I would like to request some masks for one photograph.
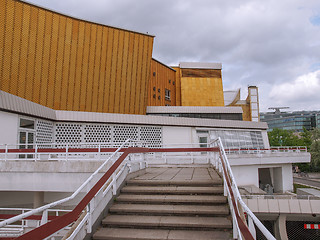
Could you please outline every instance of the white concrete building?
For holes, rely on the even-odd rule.
[[[204,146],[212,140],[220,137],[229,157],[231,166],[239,186],[253,185],[257,188],[263,188],[268,184],[278,193],[293,190],[292,169],[292,163],[307,162],[311,159],[306,151],[288,149],[285,153],[270,149],[267,134],[267,124],[260,122],[250,122],[244,121],[169,117],[85,112],[56,111],[7,93],[0,91],[0,125],[1,131],[0,140],[1,148],[32,148],[37,144],[41,147],[55,147],[68,144],[69,147],[80,144],[84,146],[98,143],[106,144],[111,143],[120,144],[129,138],[141,141],[152,147],[167,147]],[[0,161],[1,166],[0,185],[0,206],[31,206],[33,201],[33,192],[44,192],[43,201],[48,202],[74,191],[100,163],[94,160],[87,162],[50,162],[49,156],[42,154],[38,162],[18,161]],[[27,160],[32,155],[3,154],[0,159],[19,158],[16,160]],[[24,199],[18,197],[19,192]],[[217,108],[220,113],[221,108]]]

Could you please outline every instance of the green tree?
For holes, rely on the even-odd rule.
[[[312,132],[314,131],[309,131],[305,128],[303,128],[303,132],[300,135],[302,139],[303,143],[303,146],[307,146],[308,150],[309,149],[312,143]]]
[[[310,146],[310,151],[309,149],[311,156],[310,171],[315,171],[319,172],[320,170],[320,130],[319,128],[315,128],[315,129],[311,131],[311,136],[312,142]]]
[[[274,129],[270,132],[268,132],[268,135],[270,146],[300,146],[305,145],[304,142],[304,141],[298,134],[294,134],[294,132],[292,131],[285,130],[275,128],[277,129]]]
[[[314,141],[315,138],[320,139],[320,131],[318,132],[313,132],[317,130],[309,131],[304,128],[302,133],[296,133],[292,131],[285,130],[279,129],[274,129],[270,132],[268,132],[268,134],[270,146],[307,146],[308,150],[310,151],[311,157],[311,163],[298,163],[297,165],[302,172],[305,172],[316,171],[316,167],[318,162],[316,159],[320,158],[320,154],[318,155],[316,154],[320,152],[320,151],[318,151],[317,152],[318,146],[320,150],[320,143],[319,141],[319,146],[314,144],[313,143]],[[313,144],[313,150],[314,148],[314,153],[311,152],[311,148],[312,144]]]

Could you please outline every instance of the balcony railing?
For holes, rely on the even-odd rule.
[[[23,234],[16,239],[41,239],[49,237],[73,223],[72,231],[68,233],[65,239],[73,239],[84,228],[86,233],[90,233],[94,220],[93,216],[98,214],[94,211],[101,211],[100,205],[106,205],[112,198],[104,197],[111,191],[111,195],[116,195],[117,187],[122,183],[118,181],[121,175],[123,182],[134,162],[139,164],[138,170],[145,167],[150,159],[153,159],[158,154],[166,157],[165,162],[168,165],[168,159],[173,158],[176,165],[183,156],[192,163],[196,160],[204,160],[214,166],[222,174],[225,187],[225,194],[228,198],[233,224],[233,237],[236,239],[255,239],[255,227],[259,228],[266,238],[272,240],[276,239],[272,235],[244,203],[240,194],[224,149],[221,140],[218,139],[207,144],[207,147],[178,147],[174,146],[163,148],[156,148],[136,147],[137,143],[129,140],[123,143],[119,149],[101,147],[103,146],[82,148],[77,146],[56,148],[42,148],[18,149],[6,148],[0,152],[3,156],[15,155],[34,155],[33,160],[41,159],[42,154],[50,155],[55,154],[61,155],[61,160],[68,159],[72,156],[94,155],[101,160],[105,158],[104,154],[109,154],[101,165],[71,196],[8,219],[0,222],[0,229],[6,228],[11,224],[37,214],[42,214],[41,220],[41,225],[33,230]],[[52,208],[62,204],[76,197],[90,182],[97,173],[111,160],[112,165],[88,192],[73,210],[52,220],[48,219],[47,211]],[[139,156],[133,159],[134,154]],[[245,219],[244,211],[247,217]],[[117,156],[117,160],[113,158]]]

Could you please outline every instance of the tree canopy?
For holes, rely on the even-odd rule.
[[[274,129],[270,132],[268,134],[270,146],[307,146],[308,150],[311,155],[311,160],[310,164],[298,164],[299,168],[303,171],[320,171],[320,128],[316,128],[308,132],[305,128],[303,132],[299,133],[292,131],[285,130],[281,129]]]
[[[270,132],[268,132],[268,134],[270,146],[304,146],[306,145],[304,139],[302,138],[297,134],[296,134],[292,131],[285,130],[281,129],[274,129]]]

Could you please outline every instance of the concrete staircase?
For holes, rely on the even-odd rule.
[[[93,239],[120,239],[124,240],[139,239],[176,239],[196,239],[200,240],[209,239],[231,239],[231,230],[232,226],[229,214],[229,207],[226,199],[223,195],[223,188],[221,179],[217,175],[212,179],[185,180],[165,179],[141,179],[137,178],[128,181],[126,186],[122,188],[121,193],[116,199],[109,211],[110,214],[102,221],[102,227],[94,234]]]

